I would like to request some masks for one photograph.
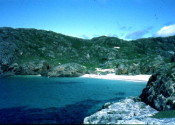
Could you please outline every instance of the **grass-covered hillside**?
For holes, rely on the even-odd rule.
[[[9,28],[0,28],[0,74],[11,72],[15,74],[41,74],[41,72],[47,74],[47,72],[63,64],[71,63],[75,63],[79,64],[84,67],[86,71],[84,73],[94,72],[96,68],[100,68],[107,69],[111,68],[115,70],[116,74],[149,74],[153,73],[156,69],[158,67],[165,65],[165,64],[174,62],[175,46],[175,36],[163,38],[152,38],[140,39],[131,41],[127,41],[113,37],[108,37],[104,36],[98,37],[88,40],[72,37],[50,31],[31,29],[25,29],[21,28],[17,29]],[[69,64],[68,70],[71,66]]]

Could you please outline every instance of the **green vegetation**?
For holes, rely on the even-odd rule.
[[[89,71],[95,71],[95,68],[111,68],[115,69],[119,68],[119,70],[116,70],[116,74],[150,74],[154,72],[156,68],[167,63],[171,63],[170,58],[175,52],[175,36],[163,38],[154,38],[140,39],[132,41],[127,41],[113,37],[109,37],[103,36],[94,38],[90,40],[86,40],[78,38],[68,36],[50,31],[31,29],[27,29],[19,28],[21,29],[5,28],[0,29],[1,36],[0,43],[9,43],[10,45],[14,44],[14,52],[9,51],[5,53],[3,49],[2,50],[6,55],[3,57],[1,57],[0,64],[6,61],[7,55],[11,53],[11,56],[16,57],[10,62],[17,63],[20,65],[26,64],[33,61],[38,62],[43,61],[47,62],[51,66],[56,66],[61,64],[70,63],[77,63],[86,66]]]
[[[175,118],[175,110],[170,110],[166,111],[162,111],[150,117],[155,118],[159,118],[157,119],[164,118]]]

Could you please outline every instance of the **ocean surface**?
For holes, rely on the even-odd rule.
[[[15,76],[12,77],[0,79],[0,124],[7,123],[14,123],[19,124],[23,123],[28,124],[81,124],[83,121],[84,117],[88,116],[94,113],[100,109],[104,103],[109,102],[116,102],[127,97],[134,96],[139,96],[142,90],[146,86],[146,82],[134,82],[111,80],[100,79],[86,78],[49,78],[37,76]]]

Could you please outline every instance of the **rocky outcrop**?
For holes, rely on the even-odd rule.
[[[158,119],[150,117],[157,113],[159,112],[144,103],[140,101],[140,98],[128,98],[115,103],[106,103],[105,107],[104,105],[103,108],[103,109],[92,115],[85,118],[84,120],[84,124],[168,124],[175,125],[174,121],[175,119],[175,118],[164,118]]]
[[[160,111],[163,110],[168,110],[175,109],[175,66],[168,66],[168,65],[161,68],[156,72],[158,73],[153,74],[150,78],[145,89],[143,90],[141,95],[140,96],[141,99],[147,104],[148,104],[156,109]]]
[[[12,42],[7,41],[7,42],[0,41],[0,64],[3,65],[11,65],[14,61],[15,60],[17,59],[18,53],[18,49],[16,45]]]
[[[16,68],[17,64],[16,66],[16,63],[13,62],[18,59],[18,49],[17,47],[13,42],[9,41],[3,42],[2,38],[1,40],[0,38],[0,75],[1,77],[8,76],[11,74],[14,74],[14,72]]]
[[[73,63],[68,63],[66,64],[60,65],[56,67],[53,67],[46,75],[46,76],[51,77],[77,77],[85,74],[86,72],[86,67],[79,64]]]
[[[131,75],[147,74],[151,74],[155,73],[158,68],[165,64],[165,63],[164,59],[160,56],[156,56],[151,59],[147,57],[148,58],[138,59],[132,60],[124,59],[120,59],[116,60],[116,67],[115,74],[120,75],[124,74]]]
[[[139,98],[128,98],[123,100],[122,100],[119,102],[111,104],[108,104],[108,106],[105,106],[105,108],[90,116],[85,118],[84,120],[84,124],[149,124],[154,124],[159,122],[155,122],[154,119],[150,118],[148,118],[158,112],[157,111],[149,106],[142,102],[141,102]]]
[[[38,75],[47,74],[47,73],[50,69],[51,67],[46,61],[42,60],[41,61],[37,62],[39,61],[32,61],[24,63],[18,67],[18,68],[15,73],[17,75]]]

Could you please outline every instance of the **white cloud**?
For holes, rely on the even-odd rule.
[[[156,36],[165,37],[175,35],[175,24],[167,26],[165,26],[160,29],[155,35]]]

